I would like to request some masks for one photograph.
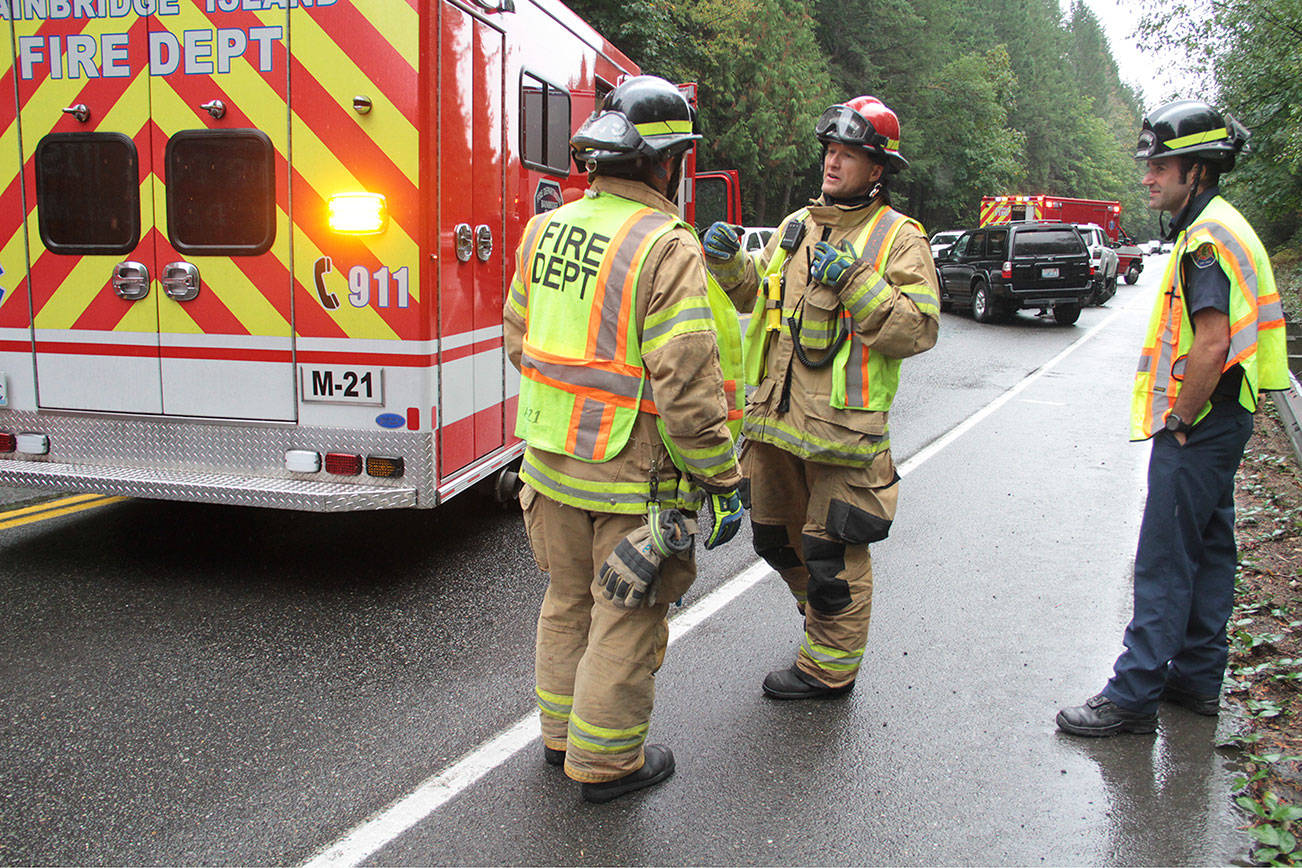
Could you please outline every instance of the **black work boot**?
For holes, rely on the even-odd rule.
[[[551,748],[544,744],[543,751],[545,761],[548,765],[560,767],[564,765],[566,754],[565,750]]]
[[[826,685],[799,669],[797,665],[793,664],[788,669],[775,671],[768,674],[763,683],[764,694],[772,698],[786,700],[796,700],[814,698],[827,698],[844,695],[853,688],[854,682],[840,687],[831,687]]]
[[[1168,681],[1161,696],[1161,700],[1182,706],[1198,714],[1206,716],[1217,716],[1219,711],[1220,694],[1208,696],[1197,694],[1175,682]]]
[[[1158,719],[1156,713],[1146,714],[1122,708],[1101,693],[1090,698],[1084,705],[1062,709],[1056,716],[1057,726],[1062,730],[1073,735],[1098,737],[1115,735],[1124,732],[1151,733],[1156,730]]]
[[[675,760],[672,752],[667,746],[657,744],[644,746],[644,763],[641,768],[622,777],[606,782],[582,784],[582,795],[585,800],[595,803],[604,803],[629,793],[660,783],[672,775],[675,769]]]

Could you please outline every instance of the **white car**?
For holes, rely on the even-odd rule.
[[[1098,224],[1087,223],[1075,225],[1089,250],[1093,275],[1094,291],[1090,299],[1089,304],[1102,304],[1112,297],[1116,292],[1119,262],[1119,258],[1109,239]]]
[[[774,227],[747,227],[743,229],[741,240],[741,250],[746,253],[758,253],[764,249],[775,229]]]
[[[964,233],[960,230],[943,230],[933,234],[930,239],[930,245],[933,259],[939,258],[942,254],[950,249],[955,241]]]

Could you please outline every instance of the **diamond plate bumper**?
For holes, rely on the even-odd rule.
[[[218,421],[8,410],[0,413],[0,429],[43,433],[49,437],[49,455],[28,457],[17,454],[0,458],[0,484],[59,490],[79,490],[137,497],[256,506],[321,512],[433,506],[437,502],[432,467],[433,444],[431,432],[307,428],[294,425],[253,425]],[[288,448],[399,456],[406,460],[406,476],[396,479],[357,477],[341,480],[294,474],[285,468],[284,455]]]
[[[0,461],[0,484],[62,490],[86,490],[104,494],[313,511],[340,511],[414,507],[417,500],[415,488],[338,483],[296,479],[268,479],[227,474],[79,465],[42,461]]]

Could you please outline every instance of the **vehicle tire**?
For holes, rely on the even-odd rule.
[[[998,317],[998,312],[990,291],[989,286],[983,279],[974,284],[972,292],[971,307],[974,320],[981,323],[991,323]]]
[[[1114,276],[1105,281],[1102,292],[1098,298],[1097,302],[1100,306],[1105,303],[1115,295],[1118,283],[1117,278]]]
[[[1124,276],[1125,282],[1129,285],[1133,285],[1138,281],[1141,271],[1140,265],[1132,262],[1129,266]]]
[[[1073,325],[1078,319],[1081,312],[1081,303],[1066,303],[1053,306],[1053,315],[1056,322],[1061,325]]]

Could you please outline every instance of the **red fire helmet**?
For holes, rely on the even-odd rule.
[[[816,125],[816,135],[823,144],[833,141],[863,147],[885,164],[890,172],[896,173],[909,165],[900,152],[900,126],[896,114],[876,97],[864,95],[830,107],[820,117]]]

